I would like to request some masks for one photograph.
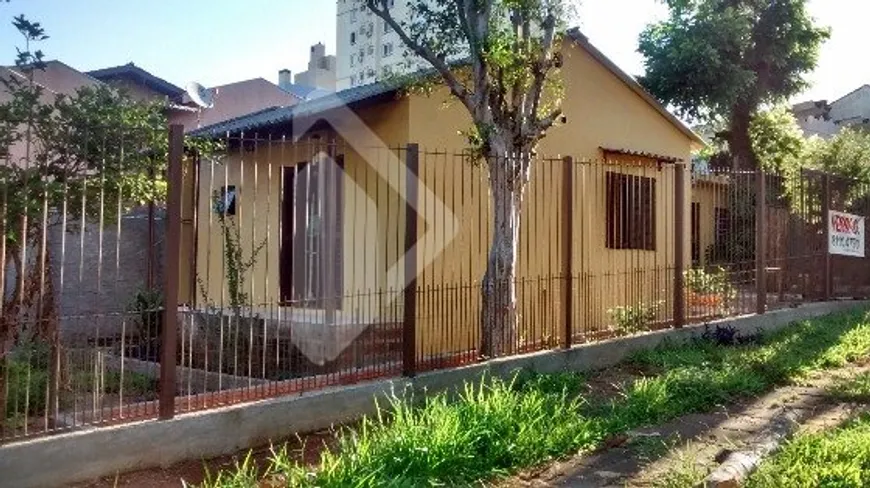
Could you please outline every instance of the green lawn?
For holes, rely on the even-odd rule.
[[[762,464],[759,469],[750,479],[746,485],[750,488],[810,487],[853,487],[858,488],[870,486],[870,416],[865,415],[841,428],[829,432],[799,436],[789,443],[777,454]]]
[[[243,464],[239,470],[217,473],[204,483],[205,487],[253,486],[259,478],[271,478],[292,486],[330,487],[433,486],[466,486],[600,446],[605,439],[633,428],[660,423],[691,412],[701,412],[742,397],[756,395],[817,370],[844,365],[870,353],[870,320],[864,312],[853,312],[795,324],[771,336],[739,345],[722,345],[709,338],[686,345],[670,345],[637,354],[628,361],[631,370],[642,372],[620,386],[617,394],[605,399],[587,395],[587,377],[578,374],[540,375],[522,372],[510,381],[491,379],[465,386],[458,400],[443,395],[433,396],[415,405],[408,399],[394,399],[384,413],[364,420],[358,428],[339,431],[335,447],[322,453],[320,464],[313,468],[295,463],[285,450],[277,450],[267,468],[260,473],[252,463]]]

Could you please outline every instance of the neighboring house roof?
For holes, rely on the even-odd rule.
[[[74,94],[79,88],[101,85],[102,82],[86,74],[81,72],[58,60],[44,61],[44,69],[38,69],[33,71],[33,79],[36,84],[40,86],[47,92],[46,95],[55,95],[59,94],[70,95]],[[15,76],[21,79],[27,79],[27,75],[21,72],[19,68],[12,66],[2,68],[3,72],[3,76]]]
[[[193,135],[203,135],[218,136],[228,132],[233,133],[285,123],[295,118],[315,115],[336,108],[353,105],[360,102],[393,95],[399,88],[398,83],[377,82],[371,84],[358,86],[327,95],[292,106],[277,106],[224,121],[220,123],[207,126],[192,132]]]
[[[214,87],[215,101],[213,107],[199,111],[187,112],[175,114],[170,117],[170,123],[180,123],[189,128],[195,128],[199,125],[211,125],[273,107],[280,106],[291,106],[295,105],[304,99],[280,88],[262,77]],[[181,99],[181,103],[193,105],[186,93]]]
[[[849,97],[857,92],[862,91],[860,90],[870,89],[870,84],[865,84],[861,86],[860,86],[843,96],[837,99],[829,104],[832,105],[836,104],[840,102]]]
[[[184,93],[183,89],[173,84],[154,75],[131,62],[124,65],[95,70],[87,73],[89,75],[102,81],[123,78],[129,79],[143,84],[152,90],[172,98],[179,97]]]
[[[333,93],[330,91],[315,87],[298,84],[289,84],[281,87],[284,90],[296,96],[302,100],[309,100]]]
[[[290,121],[294,118],[314,115],[341,106],[346,106],[373,99],[393,95],[401,87],[398,81],[385,82],[381,81],[344,90],[290,107],[277,107],[207,126],[192,133],[196,135],[216,136],[227,133],[233,133],[285,123]],[[706,145],[706,141],[697,134],[683,122],[672,114],[657,100],[651,95],[632,77],[626,73],[596,48],[589,43],[588,38],[574,27],[567,32],[570,38],[624,83],[686,136],[695,142]]]

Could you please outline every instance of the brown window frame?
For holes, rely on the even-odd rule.
[[[609,171],[606,175],[606,247],[610,249],[656,251],[656,178]]]
[[[294,182],[299,173],[314,162],[302,160],[294,166],[285,167],[283,171],[282,206],[281,212],[282,226],[279,284],[280,302],[285,305],[292,305],[309,308],[330,308],[340,309],[344,267],[343,258],[344,190],[343,186],[344,154],[334,156],[334,161],[340,172],[334,181],[322,183],[326,194],[321,194],[319,189],[315,198],[323,206],[323,198],[333,199],[323,210],[336,212],[331,218],[337,223],[338,228],[327,227],[318,238],[332,240],[332,256],[325,257],[332,263],[319,263],[309,270],[305,263],[297,262],[308,258],[304,255],[306,247],[303,246],[303,255],[299,254],[299,239],[307,238],[293,232],[299,227],[294,223],[307,209],[296,206],[298,185]],[[312,272],[319,274],[310,276],[317,290],[314,297],[304,296],[305,285],[299,282]],[[324,267],[331,271],[331,279],[323,275]],[[323,250],[323,244],[318,243],[317,247]],[[311,191],[306,186],[303,191]]]

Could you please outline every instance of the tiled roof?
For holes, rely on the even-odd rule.
[[[87,74],[94,78],[104,81],[108,79],[123,77],[130,77],[145,84],[145,85],[162,94],[172,97],[178,97],[184,93],[183,89],[167,81],[160,78],[137,66],[131,62],[124,65],[106,68],[88,72]]]
[[[287,107],[276,107],[270,108],[201,128],[190,133],[195,136],[218,136],[228,133],[234,133],[286,123],[296,118],[314,115],[336,108],[349,105],[396,91],[398,87],[396,83],[377,82],[344,90]]]

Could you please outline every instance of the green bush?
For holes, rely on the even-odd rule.
[[[694,268],[684,272],[685,281],[685,285],[688,290],[700,294],[716,294],[721,296],[726,300],[732,300],[736,295],[736,290],[730,282],[727,272],[720,266],[716,266],[712,270],[708,271],[701,268]]]
[[[663,302],[659,301],[651,304],[640,303],[633,306],[618,306],[608,310],[608,313],[614,321],[617,328],[620,332],[631,334],[646,330],[649,330],[650,325],[655,319],[659,309]]]
[[[136,314],[137,333],[144,339],[156,339],[161,337],[162,332],[163,310],[164,303],[162,294],[159,290],[145,289],[140,289],[133,297],[127,308],[128,312]]]
[[[27,416],[39,415],[45,412],[47,398],[49,359],[49,348],[41,344],[29,344],[18,348],[0,363],[0,377],[6,381],[6,417]]]

